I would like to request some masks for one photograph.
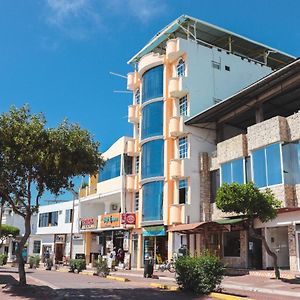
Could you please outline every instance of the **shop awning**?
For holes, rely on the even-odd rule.
[[[221,225],[231,225],[239,223],[247,220],[247,218],[225,218],[223,219],[215,220],[215,222]]]
[[[205,231],[209,232],[214,231],[219,231],[226,230],[226,228],[222,225],[224,224],[219,224],[216,222],[208,221],[210,222],[200,222],[188,224],[174,225],[173,227],[169,227],[168,231],[170,232],[174,232],[186,234],[193,234],[202,233]]]

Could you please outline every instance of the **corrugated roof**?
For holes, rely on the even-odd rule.
[[[194,26],[193,30],[196,34],[197,42],[201,43],[202,41],[205,45],[209,45],[228,50],[228,39],[231,38],[232,42],[232,53],[263,62],[264,62],[263,53],[268,52],[268,65],[273,68],[277,69],[294,60],[295,57],[261,43],[252,40],[245,37],[209,23],[186,15],[183,15],[176,19],[160,31],[136,54],[128,61],[129,64],[138,62],[140,58],[158,48],[164,48],[166,42],[169,38],[180,37],[186,37],[186,30],[188,26],[192,27]]]

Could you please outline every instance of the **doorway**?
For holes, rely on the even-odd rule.
[[[248,268],[251,269],[261,269],[263,268],[262,259],[262,241],[258,239],[255,239],[249,236],[248,241]],[[255,232],[260,235],[261,235],[261,229],[255,229]]]
[[[59,263],[63,262],[64,250],[64,244],[58,243],[56,243],[55,246],[55,263]]]

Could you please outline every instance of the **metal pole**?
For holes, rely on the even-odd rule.
[[[72,213],[71,220],[71,226],[70,241],[70,259],[72,259],[73,237],[73,231],[74,223],[74,219],[75,209],[74,211],[75,205],[75,195],[73,195]]]

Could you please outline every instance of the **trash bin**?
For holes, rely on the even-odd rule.
[[[144,278],[151,278],[153,274],[154,263],[152,258],[150,257],[145,257],[144,264]]]

